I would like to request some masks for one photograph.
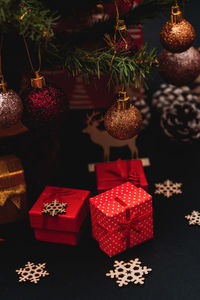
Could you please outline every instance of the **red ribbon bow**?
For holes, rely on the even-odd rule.
[[[127,210],[126,211],[126,220],[122,221],[119,222],[119,226],[118,231],[122,233],[122,235],[123,235],[121,240],[126,240],[126,248],[129,248],[130,246],[130,234],[131,230],[134,230],[136,232],[140,232],[141,228],[141,226],[139,223],[139,219],[136,213],[133,213],[132,217],[130,219],[130,213],[129,209]]]
[[[131,164],[131,161],[126,161],[126,167],[123,166],[122,162],[123,161],[119,158],[116,162],[119,172],[120,173],[110,170],[108,170],[107,173],[113,174],[117,179],[120,183],[124,183],[128,181],[133,183],[134,185],[138,186],[140,183],[140,178],[136,169],[135,170],[135,165],[134,168]]]
[[[49,202],[50,202],[59,198],[60,197],[72,195],[76,192],[72,191],[54,191],[56,192],[52,192],[50,195],[49,193],[45,196],[48,198]]]

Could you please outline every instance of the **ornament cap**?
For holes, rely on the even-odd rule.
[[[130,99],[129,96],[128,96],[126,91],[119,91],[118,94],[117,102],[118,104],[118,109],[120,110],[124,110],[128,108],[129,108],[129,102],[128,100]]]
[[[127,30],[127,28],[125,24],[124,20],[120,19],[119,21],[118,19],[118,23],[115,28],[116,28],[116,30],[122,31]]]
[[[0,92],[1,92],[5,93],[7,90],[7,84],[4,80],[3,74],[0,78]]]
[[[40,72],[35,72],[35,76],[36,76],[35,78],[31,78],[31,86],[34,88],[43,88],[46,84],[44,76],[42,76],[38,73]]]
[[[178,4],[177,3],[171,7],[171,22],[172,24],[176,24],[182,21],[183,19],[182,13]]]

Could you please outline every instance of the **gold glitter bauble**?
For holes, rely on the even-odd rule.
[[[160,73],[166,81],[176,86],[187,85],[191,83],[197,78],[200,73],[200,55],[198,51],[193,47],[190,47],[189,49],[183,52],[179,53],[173,53],[166,50],[165,49],[161,52],[159,60],[159,69]]]
[[[22,114],[23,108],[22,102],[20,97],[12,90],[7,90],[9,91],[1,92],[0,93],[0,129],[2,129],[10,127],[13,125],[15,125],[20,119]]]
[[[187,50],[192,44],[195,38],[195,32],[193,27],[190,23],[185,20],[183,20],[178,23],[171,23],[171,21],[168,21],[163,27],[160,34],[160,40],[162,44],[168,51],[175,52],[181,52]]]
[[[104,125],[108,133],[113,137],[117,139],[124,140],[129,139],[133,137],[138,134],[141,128],[142,124],[142,117],[139,111],[133,104],[129,103],[129,105],[126,109],[122,110],[118,108],[118,103],[116,102],[109,108],[105,115],[104,120]]]

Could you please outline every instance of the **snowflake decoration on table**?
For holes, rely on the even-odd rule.
[[[21,268],[18,270],[15,271],[20,275],[21,275],[19,278],[19,282],[23,282],[28,281],[32,282],[36,284],[41,279],[39,278],[44,277],[50,274],[45,270],[44,269],[46,265],[46,263],[39,264],[37,265],[33,263],[29,262],[24,266],[26,267],[22,268]]]
[[[168,198],[172,196],[174,194],[181,194],[182,192],[182,190],[180,189],[182,185],[182,183],[173,183],[172,181],[168,180],[167,180],[163,182],[165,183],[156,183],[155,186],[156,187],[155,194],[162,194]]]
[[[55,200],[49,203],[44,203],[43,206],[42,214],[47,214],[54,217],[55,216],[57,216],[59,214],[66,214],[66,210],[67,204],[65,203],[61,203],[55,199]]]
[[[192,211],[192,214],[190,215],[185,216],[185,218],[189,220],[189,225],[196,225],[200,226],[200,212],[196,211]]]
[[[135,258],[135,260],[130,260],[130,261],[126,263],[123,261],[118,261],[116,260],[114,264],[115,270],[110,270],[109,273],[106,273],[106,276],[117,279],[116,282],[120,288],[124,285],[128,285],[129,282],[133,282],[135,284],[144,284],[145,277],[144,279],[143,275],[148,273],[153,270],[152,269],[145,266],[143,267],[140,265],[141,263],[138,258]]]

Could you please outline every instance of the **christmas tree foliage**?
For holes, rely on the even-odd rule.
[[[78,0],[74,3],[71,1],[23,0],[19,1],[13,0],[0,0],[0,30],[3,35],[12,32],[24,38],[33,50],[33,45],[40,46],[44,59],[43,64],[61,66],[74,75],[80,74],[89,79],[91,75],[100,78],[102,74],[108,75],[110,79],[108,83],[112,82],[116,84],[133,82],[137,87],[148,75],[152,67],[158,64],[157,62],[155,50],[148,50],[146,45],[139,50],[133,53],[128,50],[120,51],[116,51],[115,47],[109,46],[105,41],[105,33],[112,40],[116,23],[116,14],[115,5],[118,10],[120,19],[122,18],[127,26],[132,25],[143,25],[148,19],[156,17],[167,10],[174,1],[170,0],[142,0],[139,4],[132,0],[100,1],[95,0],[85,1]],[[104,8],[104,4],[112,8],[109,14],[104,16],[97,21],[91,21],[91,17],[95,14],[95,10],[99,7]]]

